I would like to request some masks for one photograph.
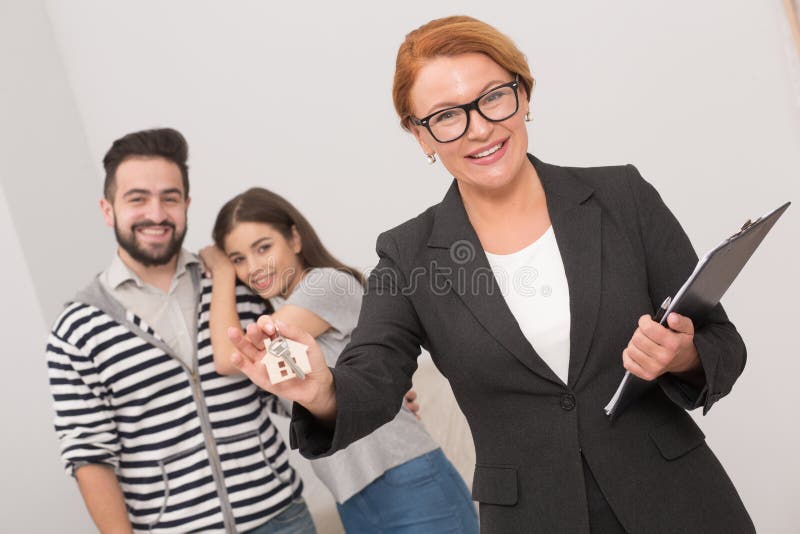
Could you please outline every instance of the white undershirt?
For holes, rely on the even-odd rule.
[[[570,346],[570,320],[569,291],[563,264],[553,230],[551,226],[538,240],[513,254],[499,255],[486,252],[486,256],[508,306],[525,336],[537,353],[566,385],[568,378]]]

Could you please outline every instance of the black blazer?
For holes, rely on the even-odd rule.
[[[705,412],[731,389],[745,364],[744,344],[720,305],[696,330],[695,341],[707,382],[700,392],[668,375],[652,383],[644,395],[611,425],[603,410],[624,374],[621,356],[642,314],[653,313],[666,296],[674,294],[696,265],[697,258],[687,237],[654,188],[642,179],[635,167],[567,168],[546,164],[530,156],[544,187],[549,212],[568,280],[571,317],[569,377],[565,385],[533,350],[504,301],[475,232],[468,219],[455,181],[442,202],[378,238],[379,263],[369,280],[358,325],[333,371],[338,410],[334,432],[319,426],[303,407],[295,406],[291,440],[307,458],[330,454],[392,419],[411,380],[421,346],[428,350],[439,370],[447,377],[473,434],[477,456],[472,495],[480,504],[481,530],[486,533],[589,533],[582,454],[623,527],[630,533],[751,533],[755,529],[731,481],[705,442],[704,435],[685,410],[702,406]]]

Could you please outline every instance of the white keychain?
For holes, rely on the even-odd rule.
[[[266,353],[261,362],[266,366],[270,381],[275,384],[288,380],[295,377],[304,379],[306,373],[310,372],[311,368],[307,353],[308,346],[282,337],[276,325],[276,337],[266,346]]]

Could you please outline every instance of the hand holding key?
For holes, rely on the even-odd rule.
[[[227,333],[237,350],[231,357],[232,363],[248,377],[256,385],[274,394],[301,404],[320,420],[330,422],[335,421],[336,405],[333,377],[325,362],[324,357],[315,339],[309,334],[293,326],[280,322],[275,323],[270,316],[264,315],[259,318],[256,324],[249,325],[244,336],[237,328],[230,328]],[[276,351],[292,359],[289,354],[293,354],[293,342],[306,346],[310,371],[304,373],[306,379],[299,379],[300,374],[293,370],[298,375],[277,383],[271,380],[267,368],[261,361],[266,357],[276,359],[284,356],[267,354],[267,349],[271,346]],[[286,346],[281,343],[282,338]]]

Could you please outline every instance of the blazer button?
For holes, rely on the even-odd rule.
[[[576,402],[574,395],[570,394],[565,394],[561,396],[560,405],[564,410],[569,411],[575,408]]]

